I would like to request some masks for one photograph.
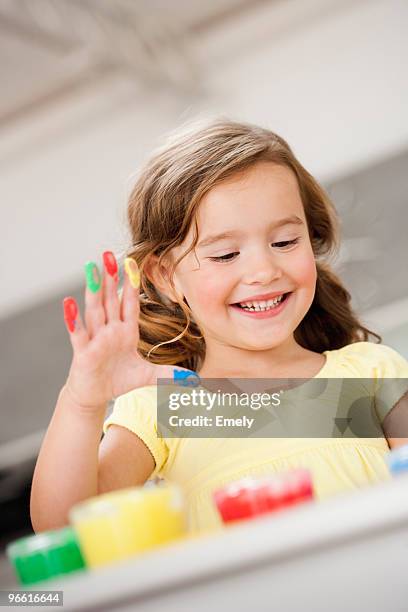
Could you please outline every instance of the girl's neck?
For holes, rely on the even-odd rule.
[[[220,355],[215,363],[211,353],[206,355],[203,365],[198,372],[201,378],[306,378],[311,377],[318,373],[323,366],[326,360],[324,355],[305,349],[295,342],[289,347],[277,347],[281,350],[259,352],[239,350],[240,355],[232,353],[229,359],[225,356]]]

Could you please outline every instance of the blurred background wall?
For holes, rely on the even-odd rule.
[[[343,245],[335,266],[353,296],[353,303],[366,325],[382,334],[384,341],[408,357],[408,282],[407,278],[408,164],[408,87],[406,75],[408,3],[404,0],[185,0],[0,0],[0,68],[2,94],[0,100],[1,278],[0,311],[1,364],[0,497],[3,531],[2,542],[28,530],[28,493],[34,460],[70,364],[71,348],[63,322],[61,300],[72,293],[83,304],[83,263],[89,259],[100,260],[103,249],[113,250],[119,257],[127,247],[126,198],[136,171],[165,133],[192,117],[223,115],[260,124],[282,134],[303,164],[330,192],[342,221]]]

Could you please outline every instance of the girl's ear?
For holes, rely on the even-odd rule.
[[[178,302],[177,301],[176,297],[169,281],[169,272],[166,266],[158,263],[158,256],[152,254],[149,259],[145,264],[144,271],[149,281],[172,303]]]

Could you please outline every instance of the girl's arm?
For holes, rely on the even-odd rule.
[[[396,437],[399,436],[408,436],[408,392],[406,392],[388,413],[383,422],[382,427],[390,449],[396,448],[403,445],[408,444],[408,437]]]
[[[135,434],[119,426],[110,426],[100,446],[104,419],[108,401],[139,387],[157,384],[157,378],[167,378],[173,375],[173,366],[155,365],[145,361],[137,351],[139,339],[139,291],[137,267],[132,270],[133,261],[127,263],[122,297],[120,302],[117,290],[117,265],[113,253],[108,252],[103,254],[105,266],[102,281],[96,264],[87,264],[87,287],[85,293],[85,325],[73,298],[64,299],[64,314],[73,350],[73,358],[68,378],[58,398],[54,413],[42,444],[33,477],[30,506],[32,522],[35,532],[61,527],[67,523],[70,508],[77,503],[100,493],[144,483],[154,469],[154,459],[145,445]]]
[[[31,490],[30,509],[32,525],[35,532],[59,528],[68,523],[68,510],[78,502],[98,494],[98,450],[106,408],[106,405],[101,405],[98,410],[92,411],[82,408],[71,397],[65,385],[60,392],[54,413],[42,444],[35,468]]]
[[[71,507],[80,501],[99,494],[122,488],[144,484],[154,470],[155,464],[153,457],[145,445],[136,435],[124,428],[114,425],[110,426],[100,445],[100,441],[106,408],[102,406],[100,411],[95,413],[82,409],[72,399],[64,386],[60,393],[54,413],[43,442],[34,473],[30,503],[32,524],[35,532],[56,529],[68,524],[68,513]]]
[[[118,425],[110,425],[103,439],[99,449],[98,480],[98,494],[132,486],[143,485],[155,469],[155,462],[151,453],[142,440],[134,433]]]

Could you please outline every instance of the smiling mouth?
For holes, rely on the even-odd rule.
[[[279,305],[286,301],[287,297],[293,292],[287,292],[289,293],[284,293],[281,301],[276,305],[264,310],[264,309],[257,310],[257,309],[252,310],[252,309],[245,308],[240,305],[240,303],[234,303],[230,304],[230,306],[235,307],[248,312],[266,312],[269,310],[273,310],[278,307],[279,307]]]

